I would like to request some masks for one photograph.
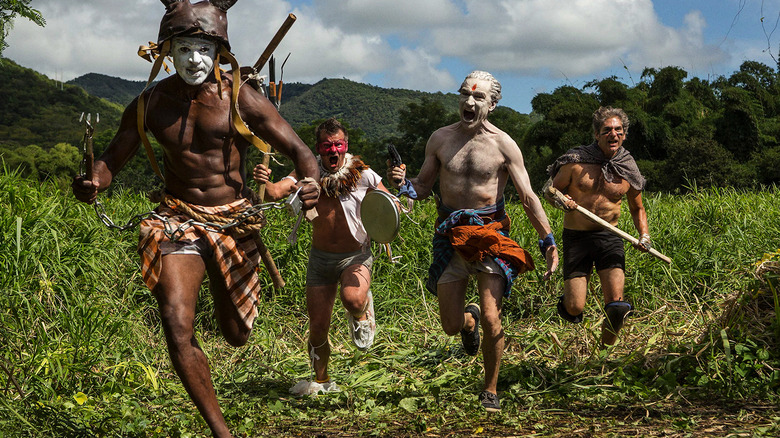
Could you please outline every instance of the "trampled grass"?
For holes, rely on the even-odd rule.
[[[287,389],[310,373],[306,351],[307,324],[303,290],[310,229],[303,225],[296,248],[285,243],[293,222],[282,212],[272,212],[264,236],[287,282],[285,290],[274,291],[268,278],[257,321],[248,345],[236,350],[222,340],[212,316],[213,306],[204,287],[196,323],[201,344],[210,360],[214,382],[229,425],[237,436],[559,436],[723,436],[733,434],[776,436],[780,430],[777,393],[780,380],[776,287],[778,272],[772,268],[755,275],[758,261],[780,261],[780,212],[777,188],[758,192],[739,192],[727,189],[695,190],[685,195],[645,194],[654,246],[674,260],[671,266],[627,248],[627,298],[638,308],[615,347],[601,351],[597,344],[602,315],[597,284],[590,295],[582,325],[562,323],[553,307],[562,288],[560,272],[544,283],[538,270],[521,277],[503,309],[507,343],[499,384],[503,412],[489,416],[480,411],[476,399],[482,383],[482,358],[462,355],[458,337],[449,339],[439,327],[437,299],[424,291],[435,211],[431,202],[418,202],[391,249],[403,258],[392,265],[377,245],[373,287],[379,328],[375,346],[362,354],[351,345],[343,311],[338,306],[333,316],[331,375],[343,392],[315,397],[292,398]],[[119,233],[103,226],[90,208],[50,185],[29,181],[7,171],[0,174],[0,352],[0,435],[15,437],[57,436],[198,437],[210,434],[170,367],[153,297],[141,282],[136,252],[137,230]],[[116,222],[153,207],[146,199],[128,192],[101,199]],[[513,223],[512,236],[529,249],[540,266],[535,234],[518,203],[508,203]],[[560,236],[562,213],[546,206],[556,237]],[[634,229],[625,211],[620,228]]]

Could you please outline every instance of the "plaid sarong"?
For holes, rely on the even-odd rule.
[[[233,233],[210,232],[198,226],[193,226],[186,229],[178,240],[195,241],[200,238],[206,238],[213,250],[215,259],[224,278],[228,293],[247,327],[251,329],[258,312],[256,306],[261,289],[258,274],[260,267],[260,255],[252,232],[238,236]],[[140,222],[140,235],[138,249],[141,259],[142,278],[149,289],[153,290],[158,283],[162,266],[161,242],[171,241],[163,232],[165,225],[162,220],[151,217]],[[241,199],[229,204],[217,206],[186,205],[194,212],[210,215],[217,215],[229,217],[252,205],[247,199]],[[170,208],[162,203],[156,210],[157,214],[166,218],[171,226],[175,227],[191,218]]]

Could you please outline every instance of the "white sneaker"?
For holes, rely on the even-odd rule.
[[[360,351],[365,351],[372,346],[375,336],[376,328],[373,297],[370,289],[367,293],[367,300],[368,300],[366,313],[367,317],[365,320],[357,321],[348,311],[347,313],[352,341]]]
[[[297,396],[310,395],[316,395],[320,393],[340,392],[340,389],[333,380],[322,383],[318,383],[314,381],[301,380],[288,391],[292,394]]]

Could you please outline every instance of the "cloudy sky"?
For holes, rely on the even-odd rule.
[[[294,0],[239,0],[228,12],[230,42],[241,65],[252,65],[289,12],[299,18],[275,53],[279,63],[288,53],[292,53],[284,69],[284,82],[313,83],[323,78],[344,78],[389,88],[404,88],[428,91],[455,91],[465,75],[474,68],[492,72],[504,86],[502,104],[529,113],[533,96],[567,84],[579,87],[591,80],[614,76],[629,84],[639,80],[644,67],[678,66],[703,79],[732,74],[744,60],[753,60],[776,66],[767,48],[772,46],[776,57],[780,42],[780,28],[776,28],[780,10],[780,0]],[[90,71],[135,80],[145,80],[152,65],[135,55],[139,45],[155,39],[164,8],[159,0],[32,0],[32,6],[42,12],[48,24],[42,28],[18,18],[7,40],[10,45],[4,56],[55,79],[67,81]]]

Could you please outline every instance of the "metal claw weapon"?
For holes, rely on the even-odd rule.
[[[82,112],[78,122],[85,122],[85,131],[82,139],[83,157],[81,165],[84,171],[83,174],[86,180],[92,180],[93,176],[94,158],[93,141],[94,127],[91,122],[91,113],[87,113],[85,119],[85,113]],[[99,123],[99,113],[96,113],[95,124]]]

